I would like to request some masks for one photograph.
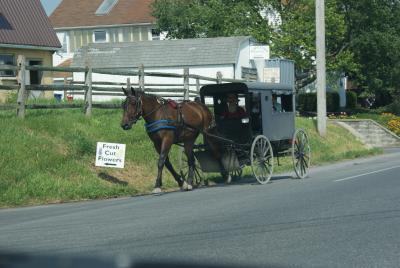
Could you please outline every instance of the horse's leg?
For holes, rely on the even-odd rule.
[[[192,141],[188,141],[184,143],[184,147],[185,153],[187,157],[188,161],[188,165],[189,169],[188,172],[187,189],[185,190],[192,190],[193,188],[192,184],[194,175],[194,172],[195,160],[193,152],[194,140]]]
[[[181,188],[184,182],[181,177],[175,170],[172,165],[169,159],[169,158],[168,154],[165,160],[165,166],[169,171],[172,175],[178,184]],[[154,144],[156,150],[159,155],[161,154],[161,143]]]
[[[181,187],[182,187],[184,183],[184,182],[181,176],[176,172],[171,163],[168,156],[167,157],[165,161],[165,165],[167,169],[168,169],[178,184],[180,188]]]
[[[231,177],[229,173],[229,172],[226,171],[224,166],[222,162],[222,154],[221,154],[219,146],[218,146],[216,141],[212,140],[212,138],[207,138],[206,141],[210,148],[213,153],[214,157],[217,159],[219,166],[221,175],[227,184],[231,183],[232,178]]]
[[[159,146],[159,153],[158,168],[158,172],[157,177],[154,188],[153,193],[159,193],[161,192],[162,180],[162,171],[172,144],[172,139],[165,137],[161,142],[161,146],[156,145],[156,150]]]

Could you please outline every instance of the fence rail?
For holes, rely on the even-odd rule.
[[[122,87],[130,88],[132,86],[140,90],[161,95],[163,97],[174,97],[186,99],[198,96],[200,87],[210,82],[218,83],[229,82],[241,82],[246,80],[240,80],[225,78],[224,79],[219,71],[215,77],[208,77],[194,74],[190,74],[188,68],[184,69],[184,74],[156,72],[145,72],[143,64],[139,66],[137,71],[105,68],[92,68],[91,66],[81,67],[60,67],[40,66],[36,65],[30,66],[26,66],[24,56],[18,55],[17,65],[0,65],[0,71],[12,71],[17,72],[17,78],[18,84],[14,85],[0,85],[0,90],[17,91],[18,93],[17,103],[0,105],[0,110],[9,110],[16,109],[18,117],[25,117],[25,109],[54,109],[77,108],[84,108],[86,116],[90,116],[92,112],[92,108],[119,108],[120,104],[98,103],[93,103],[93,96],[124,96]],[[27,85],[25,81],[26,71],[57,72],[80,73],[84,73],[84,81],[70,81],[64,80],[64,84],[38,85]],[[84,96],[84,100],[83,104],[64,103],[56,104],[26,104],[27,92],[32,91],[64,91],[64,99],[67,94]],[[93,73],[100,74],[127,76],[127,82],[93,81]],[[145,83],[145,77],[180,78],[184,79],[182,83]],[[130,83],[130,77],[137,77],[137,83]],[[195,80],[195,83],[190,83],[190,79]],[[190,89],[194,87],[196,90]]]

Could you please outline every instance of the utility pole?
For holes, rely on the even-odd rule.
[[[326,133],[326,75],[325,34],[325,7],[324,0],[316,0],[316,58],[317,80],[317,125],[318,131],[320,136],[325,137]]]

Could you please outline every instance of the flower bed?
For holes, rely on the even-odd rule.
[[[345,112],[340,112],[342,113],[335,113],[337,114],[332,113],[328,114],[328,118],[331,119],[371,119],[376,121],[384,126],[394,133],[398,135],[400,135],[400,116],[397,116],[394,114],[386,112],[379,114],[359,114],[349,115]]]

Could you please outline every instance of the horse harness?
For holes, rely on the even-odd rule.
[[[134,125],[141,117],[145,117],[150,115],[160,109],[165,109],[166,105],[170,105],[171,108],[176,109],[177,113],[177,120],[165,119],[156,120],[145,124],[145,128],[148,133],[155,133],[160,130],[164,130],[166,129],[171,130],[175,130],[177,138],[179,136],[180,132],[186,129],[190,131],[199,131],[196,128],[191,126],[184,121],[184,117],[182,113],[182,106],[186,101],[181,103],[177,103],[172,100],[166,100],[162,98],[157,98],[157,101],[161,104],[159,106],[148,113],[143,115],[143,104],[140,96],[135,103],[136,107],[135,108],[136,113],[133,120]]]

